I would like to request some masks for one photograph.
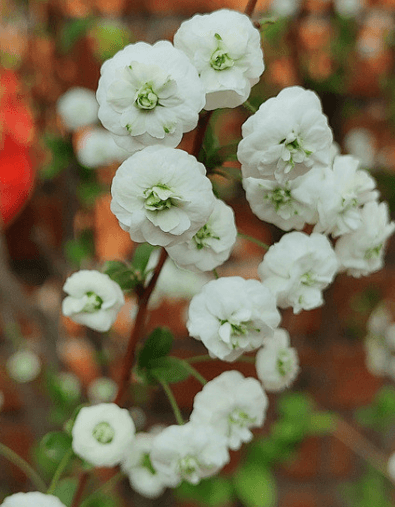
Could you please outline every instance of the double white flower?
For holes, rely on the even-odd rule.
[[[125,453],[130,447],[135,437],[135,427],[132,419],[128,411],[113,403],[102,403],[97,405],[82,408],[78,414],[72,430],[72,447],[74,452],[79,456],[95,466],[108,467],[112,467],[118,464],[124,459]]]
[[[3,507],[66,507],[55,495],[44,494],[40,492],[29,492],[27,493],[17,493],[7,497],[5,499],[1,505]]]
[[[315,165],[324,166],[330,164],[330,149],[332,144],[333,136],[326,117],[323,113],[319,98],[315,93],[298,86],[293,86],[282,90],[277,96],[268,100],[261,105],[258,111],[243,124],[242,131],[243,138],[238,147],[238,158],[242,165],[243,178],[249,177],[274,179],[282,183],[306,173]]]
[[[245,352],[254,350],[262,345],[265,337],[272,336],[274,330],[280,322],[280,315],[276,307],[276,302],[272,292],[256,280],[246,280],[240,277],[225,277],[208,282],[203,288],[201,292],[192,298],[189,308],[189,318],[187,325],[190,336],[202,341],[207,348],[211,357],[217,357],[225,361],[233,361]]]
[[[170,487],[177,487],[183,479],[192,484],[198,484],[202,478],[209,477],[216,474],[229,460],[229,455],[226,444],[226,438],[210,426],[190,422],[184,425],[175,425],[165,428],[154,440],[150,456],[154,469],[161,473],[166,484]]]
[[[204,15],[196,15],[182,23],[174,37],[174,45],[186,54],[197,70],[206,92],[206,100],[205,109],[210,110],[227,107],[234,108],[246,101],[249,96],[252,86],[256,84],[264,69],[263,56],[259,31],[253,25],[248,16],[235,11],[223,9]]]
[[[111,191],[112,195],[111,209],[118,219],[120,226],[130,234],[132,240],[138,242],[147,242],[153,245],[169,246],[189,240],[207,221],[215,205],[215,199],[210,181],[206,176],[205,167],[192,156],[181,150],[156,146],[151,146],[133,155],[120,166],[113,180]]]
[[[208,424],[212,426],[221,434],[226,437],[229,448],[233,450],[239,449],[242,443],[249,442],[253,436],[249,428],[262,427],[268,403],[268,399],[259,382],[253,378],[244,378],[240,372],[233,370],[223,373],[205,385],[202,390],[195,396],[192,415],[191,413],[190,420],[199,425]]]
[[[258,273],[265,287],[269,288],[277,296],[277,304],[281,308],[293,307],[294,313],[300,313],[301,309],[310,310],[323,304],[322,292],[332,281],[337,271],[338,263],[334,252],[328,239],[323,235],[315,233],[309,235],[299,232],[291,232],[284,235],[279,242],[270,247],[258,269]]]
[[[116,319],[118,313],[125,302],[123,292],[119,285],[115,282],[107,275],[95,270],[80,270],[69,277],[64,284],[63,289],[68,295],[63,301],[62,306],[62,311],[65,316],[69,317],[74,321],[100,332],[104,332],[109,330]]]
[[[196,70],[183,52],[175,48],[167,41],[160,41],[152,46],[144,42],[128,45],[103,64],[97,92],[97,99],[100,105],[98,116],[104,126],[112,133],[117,144],[132,154],[146,146],[157,144],[175,147],[180,143],[183,133],[193,130],[197,126],[198,114],[205,104],[204,91]]]

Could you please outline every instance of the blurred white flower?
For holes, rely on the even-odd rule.
[[[280,322],[280,317],[273,294],[257,280],[246,280],[237,276],[232,277],[224,277],[208,282],[198,294],[192,298],[189,308],[189,318],[187,326],[190,335],[204,343],[211,357],[216,357],[225,361],[235,361],[242,353],[254,350],[262,345],[265,336],[272,336],[274,330]]]
[[[301,0],[272,0],[270,6],[270,10],[277,15],[283,17],[291,17],[295,15],[300,10]]]
[[[197,126],[199,112],[204,106],[204,91],[196,70],[184,53],[173,47],[169,41],[160,41],[152,46],[144,42],[128,45],[103,64],[97,92],[97,99],[100,105],[99,117],[104,127],[112,133],[117,144],[129,152],[133,153],[149,145],[158,144],[175,147],[180,143],[183,133],[193,130]]]
[[[299,371],[299,363],[296,349],[290,347],[289,333],[284,329],[276,329],[272,338],[266,339],[262,348],[257,352],[256,359],[256,367],[257,375],[262,383],[265,390],[270,391],[279,391],[290,386],[295,379]]]
[[[253,25],[250,19],[244,14],[232,10],[222,9],[211,13],[203,15],[197,14],[190,19],[183,22],[174,37],[174,45],[186,54],[197,70],[206,92],[206,110],[211,110],[219,108],[234,108],[246,101],[249,96],[252,86],[256,84],[264,69],[263,56],[259,31]]]
[[[190,239],[207,221],[214,207],[215,199],[210,181],[206,176],[205,167],[185,151],[156,146],[151,146],[135,154],[124,162],[118,169],[112,183],[111,191],[112,195],[111,210],[116,216],[122,229],[129,232],[132,240],[138,242],[147,242],[153,245],[170,246]]]
[[[186,242],[182,243],[166,248],[169,255],[176,263],[180,267],[196,272],[212,270],[225,262],[229,257],[237,238],[237,232],[233,210],[220,199],[216,199],[214,209],[207,222],[192,238]]]
[[[22,383],[30,382],[39,376],[41,369],[41,361],[37,354],[28,349],[21,349],[9,357],[6,364],[7,371],[10,377],[17,382]]]
[[[74,452],[79,456],[95,466],[108,467],[112,467],[118,464],[123,460],[125,453],[130,447],[135,437],[135,427],[128,410],[121,408],[113,403],[102,403],[97,405],[82,408],[77,415],[72,431],[72,447]]]
[[[145,497],[154,499],[159,497],[163,493],[166,488],[166,480],[163,475],[154,468],[150,459],[150,455],[154,439],[158,433],[144,433],[142,432],[137,434],[130,448],[126,453],[121,466],[122,471],[128,476],[131,487],[141,495]]]
[[[245,378],[239,371],[233,370],[223,373],[207,383],[199,393],[195,396],[193,408],[190,418],[191,422],[202,425],[207,424],[212,426],[227,439],[227,445],[233,450],[239,449],[242,443],[249,442],[253,436],[249,428],[262,427],[268,403],[268,399],[259,382],[253,378]]]
[[[333,139],[332,132],[328,124],[327,118],[323,113],[319,97],[313,92],[298,86],[293,86],[284,89],[275,97],[269,99],[262,104],[257,112],[248,118],[242,127],[242,139],[238,147],[238,158],[242,165],[243,178],[249,177],[275,179],[281,183],[300,176],[308,171],[314,166],[324,166],[330,164],[331,148]]]
[[[184,425],[175,425],[165,428],[160,434],[155,437],[152,447],[150,456],[153,467],[161,474],[167,486],[176,487],[184,480],[195,485],[199,483],[202,478],[213,476],[229,461],[229,457],[225,437],[218,433],[213,427],[190,422]]]
[[[57,111],[67,129],[73,131],[81,127],[97,123],[98,119],[98,112],[99,106],[94,91],[80,87],[75,87],[70,89],[60,97],[57,103]]]
[[[17,493],[10,496],[6,497],[1,505],[3,507],[66,507],[56,496],[52,495],[45,494],[40,492],[29,492],[27,493]]]
[[[395,482],[395,452],[390,455],[390,456],[387,463],[387,470],[388,474],[392,480],[393,481]]]
[[[92,168],[102,167],[117,162],[122,162],[130,156],[130,153],[118,146],[109,132],[103,128],[97,127],[85,132],[78,140],[76,152],[77,159],[81,165]]]
[[[340,271],[345,271],[350,275],[356,277],[365,276],[379,270],[383,267],[385,246],[388,239],[393,233],[395,229],[395,222],[390,222],[389,218],[388,205],[384,202],[380,203],[373,201],[368,203],[360,210],[361,218],[361,223],[358,229],[351,233],[343,235],[336,243],[335,250],[340,266]]]
[[[111,402],[115,399],[117,391],[117,383],[113,379],[106,377],[99,377],[92,381],[89,385],[87,389],[87,395],[90,403],[94,404],[106,402]]]
[[[370,130],[363,128],[354,128],[347,132],[344,138],[344,146],[347,152],[360,160],[363,167],[372,168],[375,164],[375,159],[376,149],[374,137]]]
[[[60,372],[57,376],[57,380],[62,393],[64,393],[70,401],[73,400],[78,400],[80,396],[81,392],[81,382],[78,377],[74,374],[70,372]]]
[[[264,286],[270,289],[277,298],[277,303],[280,308],[286,308],[291,306],[296,314],[303,310],[310,310],[323,304],[322,291],[332,282],[338,267],[336,256],[329,241],[324,235],[315,233],[309,235],[299,232],[291,232],[284,235],[279,242],[270,247],[258,269],[258,273]]]
[[[334,0],[334,6],[337,13],[341,16],[346,18],[355,17],[362,13],[365,7],[365,0]]]
[[[119,311],[125,302],[123,292],[119,285],[115,282],[107,275],[95,270],[80,270],[69,277],[64,284],[63,289],[68,295],[63,301],[62,306],[62,311],[65,316],[69,317],[74,321],[100,332],[104,332],[109,330],[116,319]]]

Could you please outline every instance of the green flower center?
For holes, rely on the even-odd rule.
[[[165,185],[159,184],[144,191],[145,201],[145,209],[152,211],[159,211],[170,208],[175,204],[172,197],[175,197],[173,191]]]
[[[114,429],[112,427],[109,423],[105,422],[99,422],[94,428],[92,432],[93,436],[99,443],[103,444],[107,444],[111,443],[114,437],[115,433]]]
[[[95,312],[100,309],[103,303],[103,301],[98,295],[93,292],[90,291],[85,294],[88,298],[88,299],[82,311],[84,312],[91,313]]]
[[[306,286],[309,287],[313,287],[316,282],[316,281],[314,277],[314,273],[310,271],[302,275],[300,279],[301,284]]]
[[[289,350],[285,349],[283,349],[278,353],[277,364],[277,369],[282,376],[284,376],[288,374],[293,368],[293,357]]]
[[[276,212],[278,212],[280,208],[286,205],[291,201],[292,201],[291,191],[292,190],[279,187],[266,195],[265,198],[270,200],[272,203],[274,207]]]
[[[239,409],[235,409],[228,417],[229,424],[232,425],[236,425],[240,427],[244,427],[249,426],[255,422],[257,418],[254,418],[250,417],[247,413]]]
[[[234,61],[228,54],[226,49],[224,49],[220,35],[216,33],[215,38],[219,41],[217,49],[212,53],[210,60],[210,66],[215,70],[221,71],[230,68],[234,66]]]
[[[206,224],[193,236],[193,239],[196,244],[196,246],[198,250],[203,249],[203,248],[208,246],[208,244],[207,240],[210,238],[217,239],[215,240],[220,240],[220,237],[214,235],[213,232],[210,227]]]
[[[159,99],[155,92],[153,91],[152,87],[149,83],[145,83],[137,92],[135,98],[135,104],[139,109],[148,110],[152,110],[158,105]]]
[[[376,246],[366,250],[364,257],[368,260],[379,257],[382,249],[383,247],[383,243],[381,243],[377,245]]]
[[[149,453],[144,453],[140,461],[140,466],[148,470],[152,475],[156,475],[157,473],[152,464]]]
[[[194,474],[199,467],[199,464],[197,460],[194,456],[189,456],[189,455],[180,459],[178,465],[179,463],[179,468],[182,476],[186,477],[191,475]]]
[[[284,145],[284,149],[281,157],[284,162],[287,162],[287,166],[288,166],[292,169],[296,163],[301,163],[313,153],[311,151],[304,149],[303,144],[303,140],[296,134],[293,132],[279,142]]]

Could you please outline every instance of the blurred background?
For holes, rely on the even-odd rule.
[[[119,155],[95,157],[98,148],[87,149],[87,139],[100,124],[69,125],[57,101],[71,88],[82,87],[95,92],[102,62],[131,42],[171,40],[181,21],[195,14],[226,8],[243,11],[245,2],[238,0],[7,0],[0,3],[0,230],[0,441],[32,463],[48,483],[69,443],[61,429],[80,402],[111,401],[137,304],[131,294],[111,332],[99,335],[61,316],[62,287],[67,276],[79,269],[100,269],[107,260],[130,260],[135,247],[110,211],[110,183],[119,163]],[[283,324],[300,356],[301,372],[290,392],[270,396],[268,419],[252,444],[232,454],[232,459],[219,478],[205,481],[197,488],[183,486],[155,500],[147,500],[132,491],[126,479],[84,505],[88,507],[156,506],[261,507],[389,507],[395,503],[394,487],[377,469],[377,460],[395,451],[395,374],[368,356],[367,335],[372,333],[372,311],[380,322],[382,335],[395,319],[395,240],[388,245],[385,269],[361,280],[341,275],[325,294],[326,306],[296,316],[290,311],[283,312]],[[318,92],[341,152],[356,155],[377,180],[382,200],[388,201],[393,218],[395,213],[395,0],[259,0],[253,17],[261,26],[266,68],[259,84],[254,87],[249,101],[255,107],[287,86],[298,84]],[[206,353],[203,346],[187,337],[185,317],[189,299],[208,278],[179,271],[169,264],[160,277],[148,323],[149,331],[162,324],[170,327],[176,338],[173,352],[180,357]],[[235,209],[238,230],[270,244],[279,239],[282,232],[252,215],[238,180],[219,178],[214,183],[219,194]],[[130,404],[137,427],[143,431],[156,424],[172,424],[174,419],[162,392],[136,383]],[[252,242],[239,238],[229,262],[217,269],[221,276],[238,275],[254,279],[264,251]],[[230,145],[241,138],[241,126],[250,113],[242,108],[215,112],[212,119],[214,131],[222,145]],[[0,456],[0,500],[9,493],[32,489],[27,476]],[[172,386],[181,408],[187,416],[200,386],[193,378]],[[225,368],[216,361],[195,365],[206,378],[213,378]],[[61,482],[59,496],[69,506],[77,482],[69,478]],[[115,474],[112,470],[96,470],[89,488],[93,489]],[[253,364],[236,364],[245,375],[256,375]],[[345,425],[334,428],[332,414],[340,414]],[[193,135],[186,135],[180,148],[190,148]],[[386,357],[392,359],[394,347],[389,343]],[[237,171],[237,160],[230,160],[227,165]],[[69,477],[76,471],[71,465]]]

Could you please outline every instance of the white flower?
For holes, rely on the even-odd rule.
[[[367,322],[367,328],[369,333],[374,335],[383,336],[385,333],[387,328],[391,325],[392,321],[392,317],[391,313],[385,304],[379,304],[371,313]]]
[[[182,426],[175,425],[165,428],[154,440],[150,456],[152,464],[157,471],[161,473],[167,485],[175,488],[183,480],[195,485],[199,483],[200,479],[214,475],[230,460],[226,444],[226,439],[211,426],[199,425],[190,422]]]
[[[251,351],[261,346],[265,337],[272,336],[274,330],[280,322],[280,317],[273,294],[257,280],[246,280],[237,276],[233,276],[210,281],[205,285],[200,293],[192,298],[189,308],[189,318],[187,325],[190,336],[202,341],[207,348],[211,357],[217,357],[225,361],[233,361],[245,352]]]
[[[17,493],[10,496],[6,497],[1,505],[3,507],[66,507],[56,496],[39,492],[29,492],[27,493]]]
[[[105,402],[111,402],[115,399],[117,391],[117,383],[113,379],[106,377],[99,377],[92,381],[89,385],[87,389],[87,395],[90,403],[95,404]]]
[[[107,275],[95,270],[80,270],[69,277],[64,284],[63,289],[68,295],[63,301],[62,306],[62,311],[64,315],[69,317],[74,321],[101,332],[108,331],[116,319],[118,313],[125,302],[122,290],[119,285],[115,282]]]
[[[81,127],[97,123],[98,117],[98,110],[99,106],[93,91],[85,88],[75,87],[70,89],[60,97],[57,103],[57,111],[66,127],[71,131],[73,131]]]
[[[224,263],[229,257],[237,238],[237,232],[233,210],[220,199],[216,199],[214,209],[206,224],[201,227],[195,235],[189,240],[166,249],[170,257],[176,262],[178,266],[197,272],[202,271],[209,271]]]
[[[94,168],[105,166],[112,163],[121,162],[130,156],[130,153],[118,146],[115,142],[111,134],[106,130],[100,127],[96,127],[84,133],[78,140],[76,154],[79,163],[87,167]]]
[[[10,377],[17,382],[22,383],[30,382],[36,378],[37,378],[41,370],[41,361],[37,354],[27,349],[21,349],[9,357],[6,364],[7,371]]]
[[[293,307],[294,313],[300,313],[301,309],[310,310],[323,304],[322,292],[332,281],[337,269],[337,263],[336,256],[327,238],[323,235],[315,233],[309,235],[299,232],[291,232],[284,235],[279,242],[270,247],[258,269],[258,273],[264,285],[270,289],[277,297],[277,304],[281,308]]]
[[[246,101],[251,91],[251,87],[257,83],[264,69],[264,64],[259,31],[254,27],[248,16],[235,11],[223,9],[204,15],[198,14],[183,22],[174,37],[174,46],[185,52],[197,70],[206,92],[206,102],[205,109],[210,110],[227,107],[234,108]]]
[[[339,15],[347,18],[351,17],[355,17],[359,15],[364,10],[365,6],[365,0],[334,0],[334,6],[336,11]]]
[[[299,371],[299,365],[297,353],[295,349],[290,347],[289,333],[284,329],[276,329],[272,338],[265,340],[264,345],[257,353],[256,358],[256,369],[258,377],[267,391],[279,391],[289,386],[295,379]]]
[[[366,366],[370,373],[377,376],[384,376],[388,375],[395,379],[395,360],[394,356],[395,350],[395,325],[392,321],[392,316],[388,307],[384,304],[379,304],[372,312],[368,320],[367,325],[368,334],[365,338]]]
[[[113,180],[111,191],[112,195],[111,209],[118,219],[120,226],[130,234],[132,240],[138,242],[147,242],[153,245],[170,246],[190,239],[207,221],[214,207],[215,199],[210,181],[205,175],[207,170],[195,158],[184,151],[166,147],[152,146],[134,154],[120,166]]]
[[[290,17],[295,15],[298,11],[300,7],[301,0],[272,0],[270,7],[271,11],[272,11],[279,16],[284,17]]]
[[[238,147],[238,158],[242,165],[243,178],[251,177],[275,179],[281,183],[300,176],[317,164],[321,166],[329,164],[333,136],[326,117],[322,112],[320,100],[314,92],[306,90],[298,86],[284,88],[276,97],[269,99],[260,106],[259,110],[244,123],[242,129],[243,138]]]
[[[254,214],[262,220],[273,224],[285,231],[293,229],[302,229],[306,223],[311,223],[315,214],[315,208],[299,199],[299,195],[303,196],[305,201],[305,176],[309,176],[313,169],[304,176],[282,183],[275,180],[249,177],[243,179],[243,186],[246,192],[246,197]],[[310,193],[306,196],[310,199]]]
[[[131,446],[135,436],[135,427],[132,419],[128,411],[113,403],[102,403],[97,405],[82,408],[78,414],[72,429],[72,435],[73,439],[72,444],[73,451],[79,456],[95,466],[108,467],[112,467],[120,463],[124,457],[126,450]]]
[[[239,371],[233,370],[223,373],[206,384],[200,392],[195,396],[193,410],[189,420],[197,425],[206,424],[213,426],[216,430],[227,438],[227,445],[233,450],[238,450],[243,442],[249,442],[253,436],[249,428],[262,427],[268,403],[268,399],[259,382],[253,378],[245,378]]]
[[[151,462],[150,455],[152,447],[156,434],[152,433],[141,433],[136,433],[136,437],[130,448],[127,452],[121,466],[122,471],[128,476],[131,487],[141,495],[145,497],[154,499],[159,497],[163,493],[166,488],[166,481],[162,473],[158,472],[153,466]]]
[[[365,276],[382,268],[384,261],[383,259],[386,241],[391,236],[395,229],[395,222],[389,222],[389,214],[386,202],[378,203],[374,201],[366,204],[360,211],[361,217],[361,224],[357,230],[349,234],[344,235],[336,242],[335,251],[339,261],[341,271],[345,271],[350,275],[356,277]]]
[[[375,162],[376,149],[374,136],[370,130],[363,128],[354,128],[347,132],[344,138],[344,145],[347,152],[356,157],[359,158],[363,167],[372,167]]]
[[[361,216],[359,208],[367,202],[377,199],[378,193],[375,189],[376,183],[366,170],[359,169],[359,160],[349,155],[343,155],[335,157],[332,170],[328,169],[325,173],[325,178],[322,186],[317,189],[318,198],[317,207],[319,218],[314,231],[332,235],[334,237],[349,233],[357,229],[361,222]]]
[[[393,482],[395,482],[395,452],[392,454],[391,454],[388,460],[387,465],[387,470],[388,474]]]
[[[160,41],[152,46],[144,42],[128,45],[103,64],[97,92],[97,99],[100,105],[99,117],[103,125],[112,133],[117,144],[131,153],[142,149],[146,146],[157,144],[175,147],[180,143],[183,133],[193,130],[197,126],[198,115],[204,104],[204,91],[196,70],[183,52],[175,48],[167,41]]]

